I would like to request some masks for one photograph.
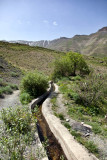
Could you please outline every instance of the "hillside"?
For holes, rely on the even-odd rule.
[[[107,27],[103,27],[105,28],[101,28],[98,32],[88,35],[76,35],[72,38],[61,37],[61,38],[50,41],[45,40],[37,41],[16,41],[19,43],[30,44],[28,45],[34,46],[38,46],[43,47],[60,51],[67,52],[72,50],[73,51],[81,53],[87,55],[89,55],[101,57],[106,57],[107,55]],[[17,42],[15,41],[11,41],[12,43]]]
[[[2,42],[1,40],[0,45],[0,56],[1,56],[8,62],[17,67],[18,67],[23,70],[33,70],[37,69],[39,71],[43,72],[47,74],[50,74],[52,70],[52,67],[51,67],[54,60],[64,54],[64,53],[48,49],[40,47],[33,47],[23,44],[14,43]]]
[[[11,64],[6,61],[1,55],[0,57],[0,79],[2,79],[4,83],[7,82],[5,83],[19,84],[22,74],[21,70],[20,69],[15,67]]]

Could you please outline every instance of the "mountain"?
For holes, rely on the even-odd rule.
[[[82,54],[96,56],[103,57],[107,56],[107,27],[103,27],[95,33],[88,35],[75,35],[75,36],[71,38],[61,37],[61,38],[50,41],[45,40],[37,41],[12,41],[10,42],[16,43],[27,44],[31,46],[38,46],[47,48],[52,49],[59,51],[67,52],[72,50],[72,51],[81,53]]]

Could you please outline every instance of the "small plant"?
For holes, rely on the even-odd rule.
[[[74,136],[76,140],[87,148],[90,152],[95,154],[98,155],[99,151],[98,152],[98,147],[93,143],[95,142],[89,141],[88,141],[84,138],[83,138],[81,134],[73,130],[71,130],[70,133]]]
[[[32,123],[36,123],[36,122],[33,118],[31,113],[28,107],[19,107],[13,108],[11,107],[7,109],[3,109],[1,112],[1,118],[3,122],[3,124],[0,129],[0,156],[4,157],[4,159],[11,159],[24,160],[24,154],[26,147],[26,146],[31,145],[34,138],[35,130],[37,129],[35,128],[36,124],[32,129]]]
[[[18,86],[15,84],[9,84],[7,85],[11,87],[11,89],[16,90],[18,90]]]
[[[11,76],[14,77],[19,77],[19,74],[15,72],[11,72]]]
[[[79,94],[80,100],[79,102],[83,102],[81,103],[86,107],[88,107],[91,114],[95,115],[101,113],[105,112],[104,111],[104,108],[102,107],[102,103],[104,99],[104,97],[106,97],[107,96],[106,92],[107,88],[106,81],[106,77],[102,75],[95,75],[91,74],[91,75],[87,77],[84,81],[81,81],[78,88],[77,89],[77,93]]]
[[[68,97],[69,97],[75,101],[76,103],[80,101],[80,98],[78,94],[74,92],[70,92],[69,94],[68,92]]]
[[[63,114],[61,113],[59,113],[58,116],[60,119],[60,120],[64,120],[65,119]]]
[[[3,79],[1,78],[0,78],[0,85],[1,87],[3,83]]]
[[[29,104],[27,103],[31,102],[32,98],[31,97],[28,93],[21,93],[20,96],[20,100],[22,104]]]
[[[102,132],[101,127],[98,125],[100,124],[94,123],[92,125],[92,131],[96,134],[98,134]]]
[[[76,80],[80,81],[81,79],[82,78],[78,75],[76,76],[71,78],[72,81],[78,81]]]
[[[3,88],[3,92],[6,94],[12,94],[13,92],[10,86],[7,86]]]
[[[69,123],[65,122],[64,125],[67,129],[71,129],[71,125],[70,127]]]
[[[92,153],[96,153],[97,154],[98,153],[98,149],[96,145],[93,143],[95,142],[89,141],[85,143],[85,147]]]

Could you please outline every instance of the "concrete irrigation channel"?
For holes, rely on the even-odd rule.
[[[59,119],[55,116],[53,114],[51,110],[51,103],[50,101],[53,95],[58,94],[58,86],[52,83],[50,83],[50,89],[43,95],[37,99],[32,101],[31,108],[32,112],[37,104],[38,106],[39,104],[39,111],[37,117],[38,122],[37,123],[38,132],[41,142],[44,142],[44,140],[47,140],[46,150],[47,150],[48,159],[51,160],[91,160],[98,160],[94,155],[89,153],[83,146],[79,144],[69,132],[61,123]]]

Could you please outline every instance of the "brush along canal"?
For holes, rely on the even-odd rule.
[[[53,95],[59,94],[58,87],[56,84],[51,84],[50,90],[46,93],[34,101],[31,106],[31,110],[35,108],[35,105],[39,105],[38,113],[37,111],[35,117],[36,118],[37,116],[37,124],[38,132],[41,142],[44,142],[46,147],[47,153],[49,160],[89,160],[98,160],[93,154],[89,153],[87,149],[76,141],[74,137],[70,134],[68,130],[62,125],[60,121],[57,117],[53,115],[51,108],[51,103],[50,101]],[[55,87],[55,92],[54,89],[54,85]]]
[[[51,93],[52,92],[54,91],[54,87],[52,83],[51,85],[51,88],[49,92],[42,97],[40,101],[37,100],[37,105],[36,107],[38,108],[36,113],[34,113],[34,115],[37,119],[37,127],[40,140],[44,145],[45,149],[46,149],[47,155],[49,160],[67,160],[67,159],[60,145],[55,137],[51,131],[48,124],[47,123],[42,113],[42,104]],[[34,104],[33,107],[31,105],[31,109],[34,109]]]

